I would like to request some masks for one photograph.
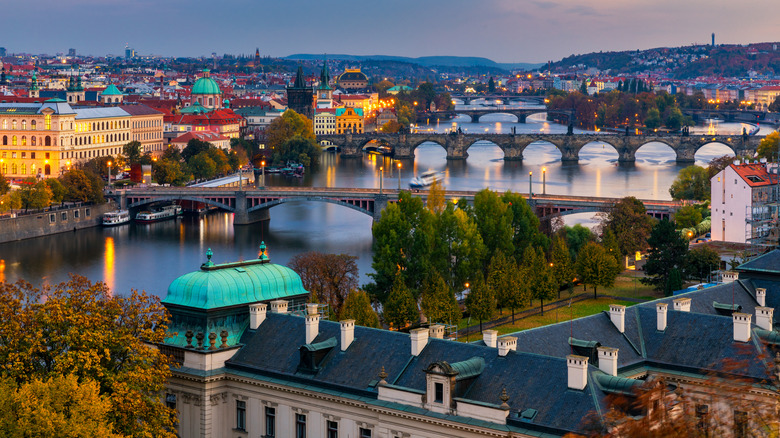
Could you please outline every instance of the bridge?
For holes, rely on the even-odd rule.
[[[601,142],[612,146],[618,153],[620,163],[633,163],[636,159],[636,152],[646,143],[657,142],[665,144],[675,151],[677,163],[691,163],[695,161],[695,154],[701,147],[714,143],[721,143],[731,148],[735,155],[753,156],[762,136],[725,135],[705,136],[701,135],[687,136],[669,134],[629,135],[603,133],[591,134],[545,134],[541,133],[511,134],[465,133],[456,132],[452,133],[398,133],[394,134],[374,133],[354,133],[318,135],[318,141],[328,141],[338,146],[343,157],[361,157],[363,149],[369,142],[376,141],[391,147],[394,159],[414,159],[415,149],[425,142],[435,143],[445,148],[448,160],[459,160],[468,158],[468,149],[479,141],[491,142],[502,150],[506,161],[522,161],[525,148],[533,142],[545,142],[554,145],[561,153],[563,162],[578,162],[580,149],[593,142]]]
[[[485,109],[458,109],[443,111],[431,111],[423,112],[418,115],[418,120],[433,119],[449,119],[457,115],[466,115],[470,117],[472,123],[479,123],[481,116],[492,114],[509,114],[517,117],[517,123],[525,123],[528,116],[535,114],[547,114],[563,116],[569,122],[573,122],[575,118],[575,114],[573,110],[560,109],[534,108],[496,107]]]
[[[170,187],[149,187],[117,190],[108,195],[115,199],[122,208],[137,211],[150,204],[162,202],[191,201],[204,203],[235,214],[234,225],[241,225],[270,220],[269,208],[289,202],[312,201],[330,203],[343,206],[370,216],[376,221],[380,218],[382,210],[390,203],[398,201],[400,192],[396,190],[338,188],[280,187],[251,188],[244,191],[234,188]],[[577,213],[604,211],[620,199],[555,195],[522,194],[528,201],[540,218]],[[645,200],[644,203],[649,215],[657,218],[670,217],[682,204],[670,201]],[[462,200],[473,202],[476,191],[446,191],[445,199],[453,201]],[[427,191],[413,194],[427,200]]]
[[[469,105],[472,101],[482,99],[486,101],[494,101],[499,100],[505,104],[510,101],[521,101],[538,104],[544,104],[545,96],[534,96],[522,95],[500,94],[478,95],[467,94],[452,94],[449,96],[453,99],[457,99],[463,101],[465,105]]]

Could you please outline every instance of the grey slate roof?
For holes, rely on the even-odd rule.
[[[741,265],[737,268],[740,271],[771,272],[771,273],[780,274],[780,250],[776,249],[768,253],[753,259]]]
[[[75,110],[76,114],[76,120],[80,120],[96,118],[122,117],[126,117],[131,114],[118,107],[97,107],[95,108],[79,108]]]

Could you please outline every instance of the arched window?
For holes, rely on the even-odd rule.
[[[2,127],[4,130],[8,129],[8,122],[5,118],[2,123]]]
[[[17,128],[17,122],[16,120],[12,120],[12,130],[16,130]]]
[[[2,174],[7,175],[8,173],[8,167],[7,163],[3,163],[2,166]]]
[[[45,129],[47,130],[51,130],[51,116],[50,114],[46,114],[44,118],[45,122]]]
[[[18,170],[17,164],[13,163],[11,167],[12,171],[10,172],[13,174],[17,174],[17,170]]]
[[[22,120],[21,127],[22,130],[26,130],[27,128],[27,124],[26,120]]]
[[[21,167],[21,173],[22,175],[26,175],[27,173],[26,164],[22,164]]]
[[[45,168],[44,173],[46,175],[51,175],[51,168],[49,164],[45,164]]]
[[[33,130],[37,130],[37,122],[34,120],[32,120],[31,123],[31,129]]]
[[[15,136],[12,136],[12,145],[15,146],[17,145],[17,136],[13,135]]]
[[[36,142],[37,137],[33,136],[31,138],[31,144],[32,146],[36,146],[37,144],[37,140]]]
[[[22,146],[26,146],[27,144],[27,140],[26,136],[22,136],[21,139],[21,144]]]
[[[8,138],[7,136],[3,136],[2,140],[2,144],[5,146],[9,145],[8,144]]]
[[[45,139],[45,146],[51,146],[51,138],[50,136],[46,136]]]

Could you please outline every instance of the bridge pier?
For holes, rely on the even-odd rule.
[[[480,119],[481,116],[478,114],[470,114],[471,119],[471,123],[478,123]]]
[[[374,223],[378,222],[381,218],[381,214],[383,210],[387,207],[388,203],[388,195],[376,195],[374,198],[374,208],[372,216]]]
[[[268,208],[266,208],[249,212],[248,207],[246,192],[242,191],[238,191],[235,193],[236,199],[235,210],[233,224],[236,225],[246,225],[263,221],[270,221],[270,212]]]
[[[618,163],[635,163],[636,159],[635,155],[635,151],[631,150],[627,148],[622,148],[618,150],[619,156]]]

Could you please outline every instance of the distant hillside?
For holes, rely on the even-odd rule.
[[[509,71],[517,69],[532,70],[544,64],[538,63],[498,63],[489,59],[480,57],[438,56],[432,56],[415,58],[398,56],[376,55],[358,55],[336,54],[327,54],[328,59],[333,59],[360,62],[361,61],[391,61],[411,63],[429,67],[437,66],[454,67],[479,67],[496,68]],[[323,54],[296,54],[285,57],[284,59],[297,60],[315,60],[322,59]]]
[[[746,45],[723,45],[717,46],[705,45],[674,47],[665,47],[643,50],[616,52],[596,52],[569,56],[551,64],[551,71],[556,72],[580,71],[592,68],[616,74],[647,72],[662,72],[683,79],[705,76],[740,77],[747,76],[749,71],[753,71],[761,75],[773,76],[780,75],[780,43],[757,43]]]

